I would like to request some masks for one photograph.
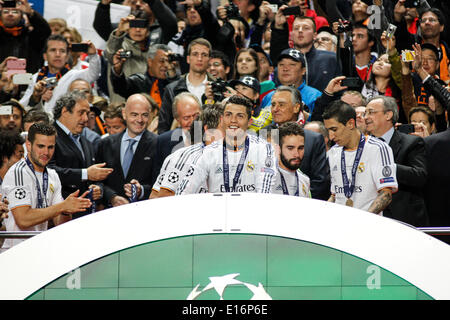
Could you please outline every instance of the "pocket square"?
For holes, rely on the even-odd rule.
[[[148,157],[144,157],[144,160],[150,160],[152,158]]]

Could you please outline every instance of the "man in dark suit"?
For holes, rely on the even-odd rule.
[[[120,133],[108,136],[100,142],[97,154],[97,160],[106,162],[108,167],[114,168],[113,172],[104,182],[104,201],[106,205],[117,206],[143,199],[148,199],[153,185],[158,173],[155,168],[156,154],[156,140],[157,136],[147,130],[151,107],[149,102],[142,94],[134,94],[129,97],[122,112],[124,118],[127,126],[126,130]],[[136,193],[132,192],[132,184],[136,189]]]
[[[112,171],[112,169],[104,168],[104,164],[95,164],[95,156],[93,146],[85,137],[81,135],[83,129],[87,123],[90,106],[85,94],[80,91],[76,90],[60,97],[55,104],[54,112],[55,126],[57,133],[55,152],[49,166],[57,171],[62,185],[62,194],[64,198],[79,189],[80,195],[90,188],[93,188],[93,200],[99,200],[102,195],[102,186],[98,183],[105,179]],[[91,212],[91,210],[86,212],[74,214],[72,218],[77,218]]]
[[[157,149],[158,163],[156,167],[158,174],[164,160],[168,155],[177,150],[190,144],[190,138],[188,135],[191,125],[200,115],[202,108],[201,103],[197,96],[189,92],[183,92],[174,97],[172,108],[172,112],[176,121],[177,121],[180,127],[160,134],[157,139]]]
[[[366,123],[366,128],[369,133],[385,141],[392,149],[397,169],[396,175],[399,187],[397,193],[393,194],[391,204],[383,211],[383,215],[409,224],[418,227],[428,226],[428,217],[422,190],[425,184],[427,177],[427,165],[425,151],[425,144],[423,139],[419,137],[402,133],[395,129],[394,127],[398,120],[398,107],[394,98],[382,96],[376,96],[369,101],[366,107],[365,119]]]
[[[330,197],[330,178],[329,165],[326,156],[326,149],[323,137],[319,134],[310,130],[305,130],[305,135],[304,156],[301,165],[300,170],[310,178],[310,186],[312,198],[326,200]],[[273,118],[273,123],[263,129],[270,130],[275,129],[282,124],[288,122],[297,122],[299,118],[304,120],[305,116],[299,117],[303,112],[302,108],[303,104],[300,92],[294,88],[287,86],[279,86],[272,97],[271,106],[271,110]]]
[[[428,177],[424,190],[427,209],[431,227],[450,227],[450,170],[448,165],[450,162],[450,128],[443,132],[431,135],[425,138],[425,144],[427,161]]]

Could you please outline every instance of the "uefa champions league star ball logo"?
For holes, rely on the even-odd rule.
[[[24,199],[26,196],[26,191],[22,188],[18,188],[20,189],[15,190],[15,198],[19,199],[20,200]]]
[[[168,181],[172,183],[174,183],[178,182],[179,178],[179,175],[175,172],[171,172],[168,177]]]
[[[226,289],[230,286],[245,286],[253,295],[250,300],[273,300],[270,296],[265,290],[262,284],[258,282],[258,286],[235,279],[235,278],[241,274],[235,273],[221,276],[217,276],[209,277],[210,282],[206,285],[204,289],[200,291],[198,291],[200,284],[197,284],[185,300],[194,300],[198,297],[203,293],[209,290],[214,289],[217,293],[220,299],[220,300],[224,300],[223,295]]]

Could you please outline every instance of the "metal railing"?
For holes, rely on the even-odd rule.
[[[30,238],[39,234],[46,231],[0,231],[0,239],[4,238],[15,239],[20,239],[20,238],[24,239]],[[430,235],[446,235],[444,236],[450,235],[450,227],[420,227],[416,229]]]

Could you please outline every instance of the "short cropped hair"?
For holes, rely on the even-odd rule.
[[[253,110],[253,103],[250,99],[236,95],[234,95],[223,101],[224,105],[224,110],[225,110],[227,105],[230,104],[235,104],[245,106],[249,121],[251,119]]]
[[[187,50],[187,55],[189,55],[191,54],[191,50],[194,45],[201,45],[206,46],[209,50],[209,55],[210,55],[212,51],[212,47],[211,43],[207,40],[203,38],[196,38],[189,43]]]
[[[54,110],[53,111],[54,119],[58,120],[61,116],[62,110],[65,107],[68,111],[72,113],[75,105],[79,101],[83,100],[87,100],[86,94],[78,90],[75,90],[65,94],[59,98],[58,99],[55,104]]]
[[[283,144],[283,138],[287,136],[295,135],[296,136],[300,136],[304,137],[304,130],[302,126],[295,122],[287,122],[280,125],[279,130],[279,143],[281,147]]]
[[[354,119],[356,123],[356,112],[354,108],[348,104],[340,100],[335,100],[337,101],[332,102],[328,108],[323,114],[322,116],[324,120],[334,119],[340,123],[344,125],[348,124],[347,123],[350,119]]]
[[[28,139],[32,144],[34,141],[37,133],[38,134],[39,134],[47,136],[56,136],[56,131],[55,127],[50,124],[42,122],[37,122],[32,125],[29,129],[28,134]]]

